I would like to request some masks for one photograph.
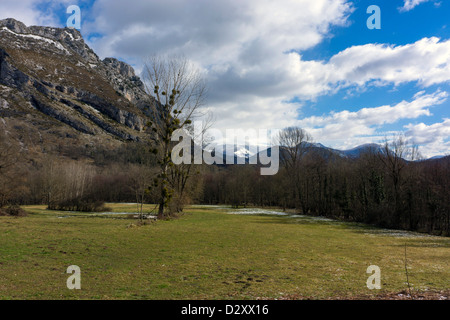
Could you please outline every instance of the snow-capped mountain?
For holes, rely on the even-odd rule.
[[[347,150],[343,150],[331,148],[324,145],[320,143],[305,143],[305,146],[310,150],[306,152],[318,152],[323,155],[327,157],[333,155],[345,158],[358,158],[363,154],[368,152],[379,153],[384,153],[384,149],[383,145],[373,143],[369,143],[358,146]],[[257,149],[257,146],[240,145],[238,146],[228,145],[224,145],[223,148],[224,159],[226,159],[227,152],[227,148],[234,150],[234,156],[235,162],[240,158],[244,158],[246,163],[251,162],[257,162],[258,154],[266,150],[268,148],[261,148]],[[446,156],[435,156],[426,160],[440,159]],[[282,158],[283,154],[282,148],[280,148],[280,155]],[[258,149],[257,153],[253,152]]]

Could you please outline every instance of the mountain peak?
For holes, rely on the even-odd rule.
[[[19,21],[12,18],[5,18],[7,19],[0,20],[0,28],[3,27],[5,27],[12,31],[16,32],[17,33],[28,33],[28,27],[23,23]]]
[[[135,72],[133,68],[130,65],[115,58],[110,57],[106,57],[103,61],[105,64],[116,70],[123,76],[130,78],[135,77]]]
[[[44,36],[50,38],[54,40],[60,40],[65,37],[68,37],[72,40],[83,40],[81,33],[77,29],[67,27],[63,28],[44,26],[27,26],[23,23],[13,18],[7,18],[0,21],[0,28],[6,28],[16,33],[23,34],[33,34],[39,36]],[[63,35],[63,37],[60,36]]]
[[[63,28],[32,26],[28,27],[20,21],[9,18],[0,21],[0,106],[9,106],[0,108],[0,115],[6,124],[12,123],[8,130],[18,127],[26,127],[31,131],[37,131],[30,135],[42,137],[44,132],[57,136],[58,141],[68,136],[85,141],[100,140],[105,141],[118,140],[138,140],[145,125],[147,117],[157,117],[152,111],[155,100],[146,94],[142,81],[136,76],[133,67],[114,58],[100,59],[84,41],[80,32],[72,28]],[[31,126],[27,119],[33,119]],[[23,136],[23,132],[16,135]]]

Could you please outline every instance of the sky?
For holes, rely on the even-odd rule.
[[[207,107],[213,112],[215,119],[214,127],[222,130],[231,129],[279,129],[291,126],[300,126],[308,131],[316,141],[333,148],[348,149],[366,143],[380,143],[400,133],[416,144],[425,158],[450,154],[450,1],[446,0],[216,0],[59,0],[0,0],[0,19],[11,17],[30,25],[42,25],[64,27],[69,16],[65,9],[70,5],[78,5],[81,9],[81,32],[89,46],[102,58],[115,57],[132,65],[139,75],[146,58],[155,54],[182,55],[194,63],[202,72],[208,85]],[[379,22],[372,19],[374,12],[366,10],[372,5],[378,5],[380,29],[369,29],[368,22]]]

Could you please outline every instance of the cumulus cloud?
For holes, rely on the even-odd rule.
[[[12,0],[2,0],[0,3],[0,19],[10,18],[14,18],[28,25],[40,25],[55,24],[54,16],[52,14],[48,14],[37,9],[37,5],[43,1],[31,0],[24,0],[20,1]]]
[[[332,146],[339,148],[347,148],[356,146],[362,141],[380,142],[389,133],[378,131],[382,126],[388,124],[392,124],[402,119],[414,119],[423,116],[431,116],[430,107],[444,103],[448,97],[448,93],[443,91],[437,91],[432,94],[427,94],[423,91],[416,93],[411,101],[404,101],[392,106],[388,105],[371,108],[363,108],[355,112],[351,112],[346,110],[338,112],[331,112],[330,114],[322,116],[313,116],[298,121],[297,124],[304,128],[314,136],[319,141],[327,143]],[[412,127],[408,127],[410,136],[421,136],[414,133],[414,128],[417,130],[424,128],[420,127]],[[430,143],[431,141],[422,141],[416,140],[422,143]],[[432,139],[432,135],[428,136]]]
[[[433,37],[422,39],[412,44],[397,46],[382,44],[371,44],[350,47],[335,55],[327,62],[298,62],[298,69],[305,71],[309,83],[322,83],[327,85],[315,86],[317,94],[323,94],[333,90],[354,86],[374,85],[379,86],[391,84],[397,85],[409,82],[416,82],[425,88],[434,84],[450,81],[450,40],[442,41],[438,38]],[[319,88],[327,92],[319,92]]]
[[[76,1],[72,0],[19,0],[21,1],[13,0],[0,0],[0,19],[13,18],[24,23],[27,26],[35,25],[44,26],[65,27],[61,24],[60,17],[66,13],[67,8],[71,5],[76,4],[81,5],[89,2],[92,0],[80,0]]]
[[[399,9],[400,12],[404,12],[409,11],[413,9],[417,6],[422,3],[428,2],[431,0],[404,0],[404,5],[401,7]]]
[[[294,96],[307,100],[337,91],[343,88],[354,87],[361,89],[368,85],[381,86],[391,84],[397,85],[409,82],[416,82],[423,87],[428,87],[434,84],[450,81],[450,41],[441,42],[436,38],[425,38],[412,44],[397,47],[373,44],[351,47],[333,56],[328,62],[314,61],[303,61],[298,53],[289,53],[271,68],[248,71],[245,75],[230,71],[216,75],[215,86],[219,93],[216,97],[218,101],[223,100],[227,103],[217,103],[217,111],[220,115],[221,122],[226,123],[227,120],[247,125],[257,124],[270,126],[276,124],[294,124],[298,115],[296,111],[302,104],[281,103]],[[392,123],[402,118],[415,118],[428,115],[427,111],[422,106],[446,97],[446,92],[425,96],[423,92],[415,97],[414,103],[402,103],[394,107],[386,106],[373,109],[363,109],[357,114],[349,114],[345,111],[327,118],[309,118],[310,122],[321,120],[324,125],[327,121],[334,124],[326,129],[340,137],[348,130],[369,134],[373,132],[370,121],[374,124]],[[359,121],[351,121],[353,116],[359,119],[366,114],[363,127],[357,127]],[[245,110],[250,117],[241,116]],[[293,117],[285,118],[288,114]],[[348,137],[355,136],[349,133]]]
[[[303,71],[298,66],[301,57],[295,52],[312,48],[328,36],[331,26],[344,26],[353,8],[348,0],[288,0],[281,3],[267,0],[230,1],[188,0],[152,1],[130,0],[126,2],[115,0],[97,0],[93,6],[92,21],[84,24],[84,32],[104,35],[91,40],[91,44],[101,57],[114,56],[136,62],[137,71],[141,69],[139,61],[152,54],[182,54],[199,66],[205,73],[209,87],[209,103],[216,116],[216,126],[220,128],[272,127],[288,125],[296,118],[298,105],[284,102],[299,94],[316,95],[322,85],[316,81],[309,83]],[[309,67],[307,62],[302,66],[307,73]]]
[[[438,155],[450,155],[450,119],[446,118],[443,122],[427,125],[423,123],[418,124],[414,125],[410,124],[404,127],[408,129],[405,134],[405,135],[419,145],[426,145],[426,149],[422,151],[424,157],[426,158]]]
[[[257,49],[270,50],[274,47],[279,51],[308,48],[320,42],[324,34],[328,32],[330,26],[344,24],[350,11],[350,4],[345,0],[318,0],[313,2],[305,0],[288,0],[281,3],[267,0],[254,0],[242,1],[236,0],[218,1],[200,0],[192,1],[186,0],[150,1],[131,0],[127,1],[115,0],[97,0],[94,5],[92,17],[95,17],[90,27],[95,32],[105,34],[105,41],[98,41],[99,46],[121,55],[136,54],[140,56],[159,51],[179,53],[181,50],[193,59],[201,59],[206,64],[210,62],[218,63],[237,60],[247,64],[251,61],[254,65],[267,58],[266,52],[256,55]],[[138,46],[123,46],[122,43],[134,43]],[[132,39],[139,39],[139,45]]]

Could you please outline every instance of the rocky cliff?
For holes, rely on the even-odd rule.
[[[76,29],[32,26],[28,27],[22,23],[13,19],[0,20],[0,130],[15,131],[23,143],[26,138],[35,144],[55,139],[62,143],[61,139],[71,138],[73,143],[95,143],[132,140],[136,141],[140,139],[147,119],[156,117],[154,110],[155,100],[147,95],[144,90],[144,85],[131,66],[114,58],[100,59],[84,41],[80,33]]]

